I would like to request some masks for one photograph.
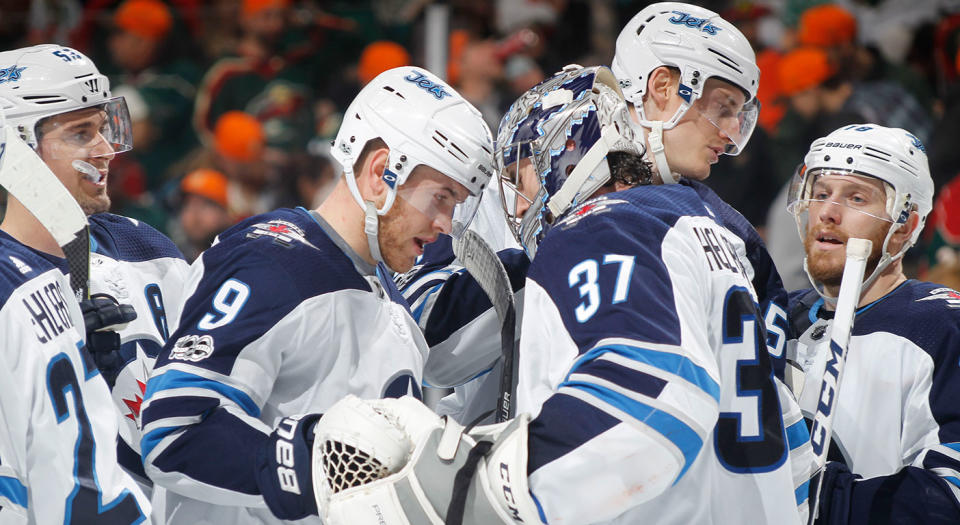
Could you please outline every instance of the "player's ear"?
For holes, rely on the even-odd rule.
[[[919,226],[919,216],[916,210],[910,212],[908,220],[895,231],[891,237],[887,252],[893,253],[897,253],[905,243],[909,242],[913,233]]]
[[[358,186],[364,199],[374,201],[378,206],[384,202],[386,193],[388,189],[382,178],[387,163],[389,158],[389,149],[385,147],[372,150],[366,155],[358,181]]]
[[[676,92],[675,81],[673,72],[667,66],[662,66],[653,70],[648,79],[648,87],[646,100],[649,104],[645,104],[647,110],[651,109],[651,105],[659,111],[665,111],[672,94]]]

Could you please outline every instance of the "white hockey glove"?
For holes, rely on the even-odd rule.
[[[529,491],[527,476],[527,415],[501,424],[478,427],[467,434],[462,426],[448,419],[439,417],[418,401],[410,397],[366,401],[350,396],[331,407],[317,425],[313,451],[313,483],[321,516],[327,524],[429,525],[458,524],[476,525],[526,523],[541,523],[538,510]]]

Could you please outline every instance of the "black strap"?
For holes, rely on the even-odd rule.
[[[481,441],[471,449],[464,465],[460,468],[455,476],[451,501],[447,511],[445,525],[462,525],[467,497],[469,487],[477,468],[479,461],[491,450],[493,443],[489,441]]]

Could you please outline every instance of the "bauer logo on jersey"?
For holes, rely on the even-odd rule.
[[[960,308],[960,293],[950,288],[943,287],[935,289],[929,292],[931,296],[919,299],[917,301],[944,300],[949,308]]]
[[[304,231],[295,224],[285,221],[277,219],[264,223],[259,223],[251,227],[251,230],[247,233],[246,238],[251,239],[257,239],[265,236],[273,238],[276,244],[286,247],[292,246],[294,241],[310,245],[306,240]]]
[[[170,355],[170,359],[174,359],[195,362],[202,360],[210,356],[214,350],[214,346],[212,337],[208,335],[201,336],[193,335],[188,335],[177,340],[173,349]]]
[[[582,203],[575,208],[560,221],[559,226],[565,230],[571,228],[581,220],[588,216],[600,214],[609,211],[612,205],[627,203],[627,201],[620,199],[609,199],[603,196]]]

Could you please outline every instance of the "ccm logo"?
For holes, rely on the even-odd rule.
[[[500,463],[500,475],[503,483],[501,489],[509,512],[514,521],[523,522],[519,515],[519,510],[517,507],[516,501],[513,495],[513,490],[511,487],[509,467],[506,463]]]

